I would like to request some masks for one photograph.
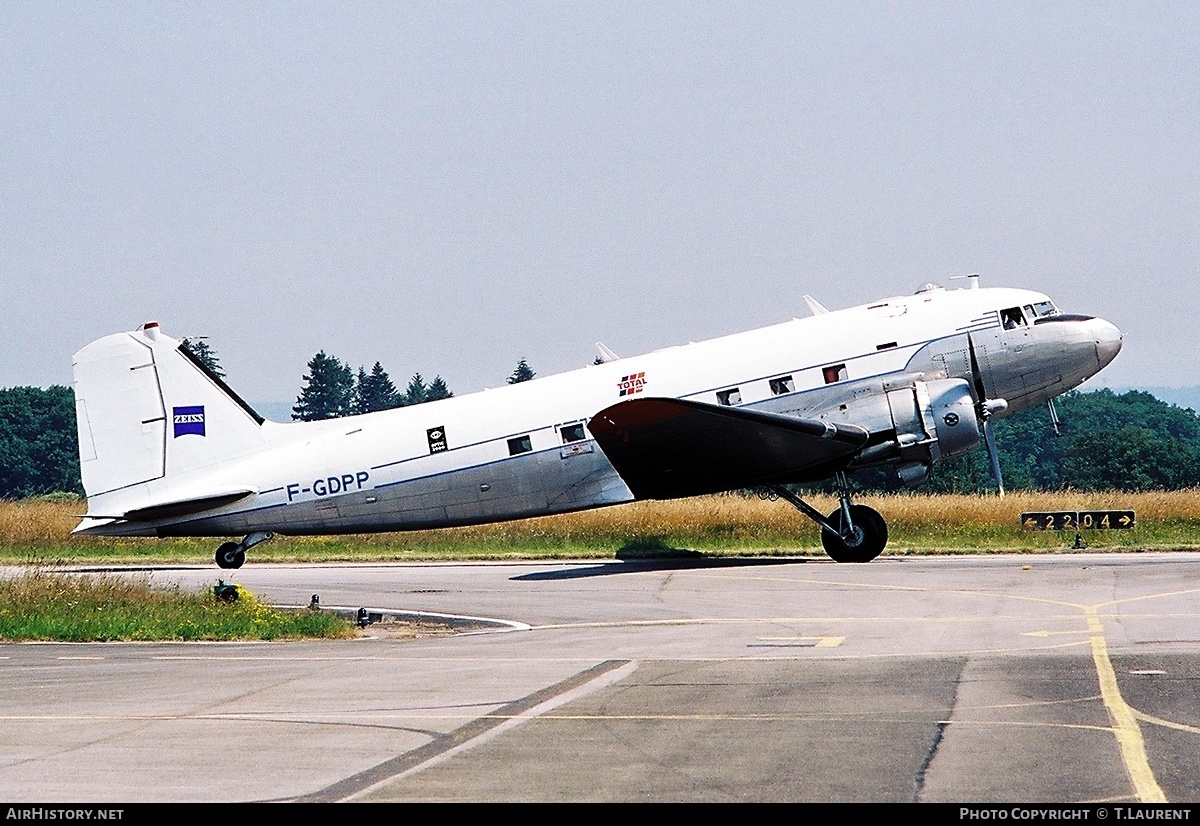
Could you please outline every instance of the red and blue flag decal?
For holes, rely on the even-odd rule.
[[[643,391],[646,383],[645,372],[639,372],[622,377],[618,384],[619,396],[622,397],[638,393]]]

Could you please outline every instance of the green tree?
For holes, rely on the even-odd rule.
[[[410,380],[406,389],[402,396],[404,405],[413,405],[422,403],[428,400],[428,388],[423,379],[422,375],[419,372],[414,374]]]
[[[303,376],[304,386],[293,409],[293,420],[312,421],[341,417],[351,414],[354,400],[354,374],[350,367],[344,364],[337,358],[329,356],[322,350],[308,362],[308,373]]]
[[[1088,490],[1109,490],[1137,491],[1186,488],[1200,484],[1200,455],[1195,448],[1180,439],[1158,436],[1150,428],[1128,425],[1116,432],[1081,433],[1069,447],[1063,464],[1064,476],[1073,487]]]
[[[19,498],[59,491],[82,493],[76,430],[74,393],[71,388],[56,385],[44,390],[36,387],[18,387],[0,390],[0,498]]]
[[[388,374],[377,360],[369,375],[360,367],[356,384],[354,409],[356,413],[366,413],[389,409],[399,406],[401,401],[398,397],[396,389]]]
[[[199,337],[194,340],[189,338],[183,338],[180,345],[190,352],[213,373],[220,378],[225,378],[225,374],[220,366],[216,352],[207,343],[203,338]]]
[[[440,375],[437,375],[430,383],[427,389],[426,396],[426,401],[432,401],[452,397],[453,393],[449,390],[447,385]]]
[[[1089,392],[1071,391],[1055,401],[1062,424],[1056,436],[1046,407],[1039,406],[994,420],[998,454],[1007,489],[1054,490],[1067,488],[1141,490],[1154,488],[1171,489],[1200,485],[1200,419],[1192,410],[1170,405],[1141,390],[1117,394],[1106,388]],[[936,465],[930,491],[984,492],[995,489],[985,449],[982,445],[971,453]]]
[[[508,384],[514,384],[524,382],[534,378],[536,374],[529,366],[525,358],[522,356],[513,372],[506,380]]]
[[[436,376],[431,382],[426,383],[419,371],[410,380],[404,392],[399,395],[400,405],[404,406],[413,405],[454,396],[440,375]]]

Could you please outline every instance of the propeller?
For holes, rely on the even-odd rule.
[[[1007,400],[1001,398],[987,399],[986,389],[980,369],[973,339],[968,336],[968,346],[972,373],[974,380],[976,395],[980,400],[978,406],[978,417],[982,427],[993,476],[996,482],[1000,499],[1004,496],[1003,478],[991,420],[993,414],[1000,413],[1008,408]],[[977,277],[972,275],[974,279],[973,286],[977,287]]]
[[[998,488],[999,497],[1003,498],[1005,493],[1001,468],[991,420],[993,415],[1002,412],[1009,406],[1005,399],[991,399],[980,402],[980,416],[986,447],[989,457],[993,476]]]

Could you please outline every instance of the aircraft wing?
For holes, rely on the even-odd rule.
[[[617,403],[597,413],[587,425],[601,449],[637,498],[667,499],[718,492],[767,484],[822,478],[845,465],[843,461],[865,445],[869,435],[866,429],[851,425],[832,425],[821,421],[686,400],[650,397]]]

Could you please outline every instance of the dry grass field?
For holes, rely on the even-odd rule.
[[[473,559],[607,558],[691,552],[713,555],[822,555],[818,528],[784,502],[734,494],[661,502],[644,502],[585,512],[467,528],[333,537],[279,537],[252,550],[252,561],[361,561]],[[889,522],[890,540],[885,554],[967,553],[1065,550],[1074,544],[1075,532],[1039,531],[1020,526],[1020,513],[1034,511],[1130,509],[1137,513],[1133,530],[1083,530],[1081,538],[1090,550],[1151,550],[1200,549],[1200,490],[1142,493],[1011,493],[1002,500],[995,496],[905,494],[861,497],[857,500],[878,509]],[[0,563],[210,563],[217,539],[117,539],[68,536],[86,506],[80,501],[29,500],[0,503]],[[812,496],[809,501],[824,513],[837,506],[834,496]]]

